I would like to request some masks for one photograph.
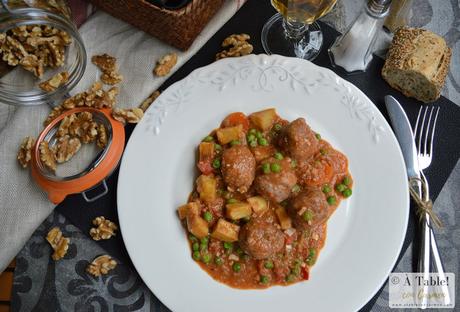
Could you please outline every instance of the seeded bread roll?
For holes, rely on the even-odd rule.
[[[443,38],[429,31],[423,29],[409,28],[401,28],[395,34],[387,56],[386,61],[382,70],[382,76],[392,87],[400,91],[406,96],[415,98],[426,103],[434,101],[439,98],[448,72],[450,60],[452,52]]]

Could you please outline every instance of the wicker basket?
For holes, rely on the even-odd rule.
[[[210,19],[222,5],[225,0],[193,0],[183,8],[176,10],[169,10],[160,8],[144,0],[89,0],[95,5],[110,14],[129,23],[171,45],[183,50],[187,50]]]

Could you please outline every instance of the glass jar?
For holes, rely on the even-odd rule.
[[[2,48],[4,43],[0,41],[1,55],[0,61],[1,65],[0,76],[0,102],[13,105],[38,105],[46,103],[51,104],[62,98],[72,89],[76,86],[82,77],[86,68],[87,58],[85,47],[76,27],[71,18],[71,11],[64,0],[26,0],[22,1],[14,0],[2,0],[2,6],[0,10],[0,32],[2,39],[6,38],[6,34],[12,34],[12,29],[20,29],[29,31],[29,34],[24,33],[24,38],[33,36],[40,37],[44,45],[48,45],[49,49],[44,48],[40,51],[29,46],[29,41],[25,41],[22,49],[17,50],[23,60],[19,62],[19,66],[9,66],[17,62],[12,55],[4,55],[9,53]],[[72,42],[67,41],[62,54],[54,53],[50,47],[56,43],[51,36],[44,40],[40,35],[52,30],[54,35],[54,31],[65,31]],[[24,69],[24,54],[43,53],[36,60],[48,60],[59,57],[59,67],[57,60],[50,66],[41,66],[42,70]],[[39,87],[39,83],[49,79],[58,73],[66,71],[68,74],[68,79],[54,90],[46,92]],[[6,49],[10,49],[12,39],[10,38]],[[36,35],[29,35],[36,30]],[[26,51],[28,47],[33,52]],[[37,43],[38,48],[42,43]],[[50,40],[51,43],[44,42]],[[45,61],[50,63],[53,61]]]

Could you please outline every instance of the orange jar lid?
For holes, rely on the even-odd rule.
[[[84,107],[72,109],[65,112],[55,119],[43,130],[39,136],[32,152],[31,172],[33,177],[38,184],[48,195],[49,200],[55,204],[62,202],[68,194],[72,194],[81,193],[88,190],[102,182],[109,176],[119,163],[124,149],[125,135],[123,124],[115,120],[111,115],[111,109],[97,109]],[[106,146],[103,151],[99,154],[89,167],[80,173],[64,177],[59,177],[47,170],[40,160],[39,146],[41,142],[48,141],[51,147],[61,121],[67,116],[81,112],[90,112],[96,121],[103,124],[107,130],[108,141]]]

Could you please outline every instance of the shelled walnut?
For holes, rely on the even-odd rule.
[[[146,99],[139,105],[139,108],[142,109],[143,112],[145,112],[156,99],[157,98],[160,96],[160,91],[156,90]]]
[[[117,262],[108,255],[102,255],[98,257],[97,257],[87,266],[86,271],[90,274],[96,277],[100,277],[99,276],[108,274],[109,271],[113,269],[117,266]]]
[[[96,217],[92,222],[96,227],[91,228],[89,233],[93,239],[93,240],[97,241],[103,239],[101,240],[106,240],[111,238],[111,237],[115,235],[115,232],[118,228],[116,224],[102,216],[98,217]]]
[[[69,73],[66,71],[58,73],[49,79],[40,83],[39,86],[41,89],[47,92],[52,92],[67,82],[69,78]]]
[[[237,57],[247,55],[252,53],[254,47],[247,41],[251,38],[249,35],[242,33],[244,34],[234,34],[228,37],[223,41],[222,46],[224,48],[229,48],[226,50],[224,50],[216,54],[216,60],[229,57]]]
[[[112,114],[113,118],[123,123],[123,124],[130,123],[138,123],[141,119],[143,117],[143,113],[142,109],[138,108],[125,109],[115,108],[112,110]]]
[[[57,261],[63,258],[67,252],[70,240],[69,239],[69,238],[64,237],[61,231],[58,227],[53,227],[48,233],[46,237],[46,239],[54,250],[54,252],[52,255],[52,259]]]
[[[92,63],[96,65],[102,72],[101,81],[106,84],[113,85],[118,83],[122,81],[123,77],[118,71],[116,63],[116,58],[111,56],[107,54],[103,54],[101,55],[94,55],[92,58]]]
[[[23,168],[27,168],[28,164],[29,163],[31,159],[32,149],[35,144],[35,139],[29,136],[24,138],[19,149],[17,157],[18,161]]]
[[[167,75],[176,64],[177,62],[177,54],[175,53],[168,53],[158,60],[158,61],[155,68],[154,69],[154,74],[157,76],[163,76]]]
[[[49,143],[46,141],[42,141],[39,146],[40,158],[40,159],[45,166],[49,169],[54,172],[56,171],[56,163],[55,154],[53,150],[49,148]]]
[[[64,135],[58,139],[55,150],[55,158],[57,162],[57,163],[61,163],[66,162],[72,158],[79,150],[81,146],[81,143],[79,139],[75,137],[71,137],[68,135]]]
[[[98,147],[103,148],[104,148],[107,146],[108,140],[108,136],[107,131],[104,125],[102,124],[98,124],[97,131],[97,139],[96,143]]]
[[[79,138],[81,142],[86,144],[92,142],[96,139],[98,134],[97,127],[97,123],[93,119],[93,115],[89,112],[82,112],[77,114],[75,120],[70,124],[69,129],[69,133],[71,136]]]

